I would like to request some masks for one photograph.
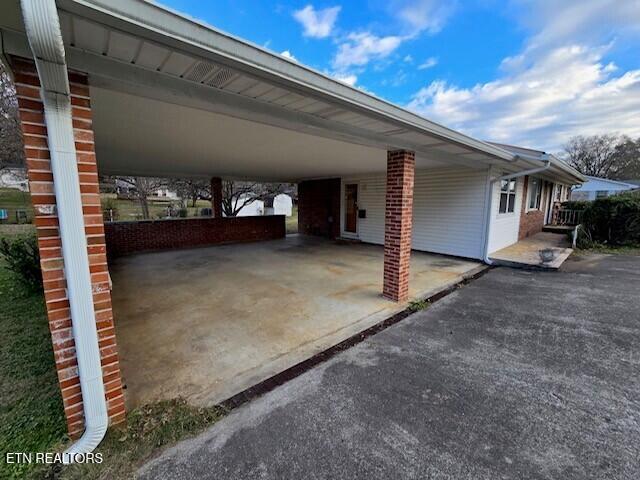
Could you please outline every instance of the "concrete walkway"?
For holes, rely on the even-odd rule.
[[[489,257],[498,265],[516,267],[526,267],[551,270],[558,270],[571,254],[573,250],[570,246],[566,233],[541,232],[519,241],[512,245],[492,253]],[[541,260],[539,252],[543,249],[549,249],[553,251],[554,257],[552,261],[545,263]]]
[[[558,273],[497,268],[423,311],[410,317],[258,399],[238,409],[202,435],[172,448],[138,471],[142,479],[301,479],[391,479],[635,479],[640,478],[640,295],[640,257],[572,257]]]

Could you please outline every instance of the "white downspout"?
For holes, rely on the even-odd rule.
[[[493,219],[491,213],[492,210],[493,188],[494,183],[498,181],[513,179],[542,172],[550,168],[551,166],[551,161],[548,155],[544,154],[541,159],[546,163],[543,166],[521,171],[512,174],[508,174],[495,178],[491,178],[491,171],[490,169],[487,178],[485,205],[485,240],[483,260],[487,265],[492,265],[493,261],[489,257],[489,249],[491,226]]]
[[[54,184],[68,296],[70,307],[84,411],[85,430],[81,438],[64,452],[63,463],[73,463],[76,455],[89,453],[103,440],[108,424],[107,410],[98,342],[88,257],[73,131],[70,93],[64,48],[55,0],[20,0],[28,39],[33,53],[41,84],[41,96],[43,101]]]

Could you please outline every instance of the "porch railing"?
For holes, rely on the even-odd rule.
[[[554,212],[552,223],[553,225],[566,226],[575,226],[580,224],[582,220],[583,210],[576,210],[572,209],[560,208]]]

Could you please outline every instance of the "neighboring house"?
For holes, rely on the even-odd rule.
[[[597,177],[590,176],[586,176],[587,181],[583,184],[573,188],[570,196],[571,200],[582,201],[592,201],[598,198],[603,198],[631,190],[635,190],[640,188],[637,184]]]
[[[293,203],[292,197],[284,193],[282,193],[265,199],[264,204],[264,215],[284,215],[288,217],[292,215]]]
[[[173,200],[179,198],[176,192],[166,187],[164,187],[157,190],[155,191],[153,196],[160,198]]]
[[[7,188],[16,189],[25,192],[29,191],[28,178],[27,180],[26,169],[22,168],[7,168],[0,171],[0,188]]]
[[[554,206],[565,199],[570,186],[585,181],[583,176],[559,159],[540,151],[484,142],[434,122],[318,72],[147,1],[65,0],[59,11],[54,0],[6,0],[0,4],[3,53],[15,75],[30,177],[39,191],[31,197],[38,215],[38,245],[49,254],[42,257],[46,302],[69,433],[77,437],[89,421],[88,441],[100,440],[107,422],[114,424],[125,420],[124,391],[109,282],[110,276],[106,252],[174,249],[216,244],[279,239],[285,235],[284,216],[251,216],[222,219],[222,177],[298,183],[299,232],[303,234],[378,244],[379,262],[360,286],[301,303],[286,290],[282,304],[291,322],[327,301],[349,316],[350,307],[367,298],[384,305],[409,301],[412,249],[488,262],[490,254],[542,229],[551,220]],[[102,225],[97,171],[105,175],[146,175],[152,177],[212,177],[212,218]],[[306,248],[286,248],[287,261],[270,270],[257,262],[252,269],[255,294],[245,299],[260,311],[270,274],[285,276],[288,269],[305,270]],[[355,274],[349,256],[356,242],[341,242],[342,258],[327,257],[322,269],[339,278]],[[265,333],[257,323],[247,335],[247,341],[260,342],[295,334],[297,327]],[[225,294],[212,288],[189,297],[196,311],[199,296]],[[110,244],[115,227],[126,229],[121,245]],[[47,132],[59,141],[28,132],[45,130],[42,111],[47,112]],[[308,292],[313,293],[314,270],[305,277]],[[232,305],[210,316],[235,314]],[[182,268],[207,268],[212,259],[202,265],[184,264]],[[175,332],[185,333],[174,318]],[[229,332],[218,332],[221,343]],[[227,287],[239,277],[229,276]]]

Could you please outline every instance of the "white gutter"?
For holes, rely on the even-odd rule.
[[[485,198],[485,240],[483,260],[486,264],[490,265],[494,264],[489,257],[489,248],[492,219],[491,213],[492,209],[493,188],[494,182],[513,179],[542,172],[550,168],[551,166],[551,161],[548,155],[544,153],[544,155],[536,159],[544,162],[543,166],[525,170],[511,174],[507,174],[496,178],[491,178],[491,171],[488,171]],[[516,157],[520,157],[520,155],[516,155]]]
[[[64,264],[64,269],[70,306],[84,412],[85,430],[81,438],[63,453],[63,463],[73,463],[77,455],[89,453],[102,441],[108,425],[108,418],[97,334],[81,197],[72,123],[71,102],[64,48],[55,0],[20,0],[28,39],[34,56],[41,84],[41,96],[43,101],[54,184]]]

